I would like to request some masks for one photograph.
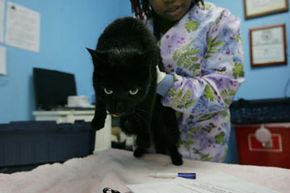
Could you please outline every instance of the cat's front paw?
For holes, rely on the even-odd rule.
[[[182,165],[183,164],[183,160],[181,155],[176,155],[178,156],[171,157],[172,164],[178,166]]]
[[[170,157],[173,165],[179,166],[183,164],[183,161],[182,156],[178,151],[176,148],[171,149],[168,151],[170,151],[169,155],[170,153]]]
[[[146,153],[146,150],[141,148],[136,148],[133,153],[134,157],[138,158],[142,156]]]

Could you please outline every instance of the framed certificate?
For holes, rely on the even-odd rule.
[[[280,24],[282,25],[269,26],[251,29],[250,30],[250,50],[251,66],[255,67],[260,66],[265,66],[276,65],[287,64],[286,37],[286,33],[285,24]]]
[[[272,14],[277,13],[284,12],[288,11],[288,0],[244,0],[244,10],[245,18],[248,19]]]

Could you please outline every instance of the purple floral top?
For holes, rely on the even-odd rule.
[[[240,20],[231,14],[228,10],[221,8],[207,2],[204,7],[195,6],[174,26],[163,35],[159,43],[164,66],[166,71],[169,75],[159,84],[158,88],[162,88],[164,97],[162,102],[164,106],[169,106],[176,110],[181,134],[179,149],[184,158],[220,162],[224,161],[228,146],[228,141],[231,128],[229,106],[233,98],[243,79],[244,74],[243,69],[243,53],[240,34]]]

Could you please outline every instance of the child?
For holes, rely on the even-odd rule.
[[[159,42],[160,49],[163,63],[166,73],[158,71],[158,84],[157,93],[163,96],[162,103],[164,106],[168,106],[176,110],[181,134],[179,148],[180,153],[185,158],[218,162],[224,161],[228,147],[228,141],[231,128],[229,107],[236,92],[243,80],[243,53],[240,34],[240,21],[227,10],[209,3],[205,3],[201,0],[131,0],[136,16],[144,21],[152,31]]]

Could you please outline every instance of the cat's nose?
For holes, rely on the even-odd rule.
[[[122,115],[123,113],[124,115],[125,110],[124,105],[123,105],[119,103],[116,103],[112,105],[108,108],[108,110],[112,116],[116,116],[117,117]]]
[[[123,114],[122,113],[115,110],[110,110],[109,113],[114,117],[119,117]]]

